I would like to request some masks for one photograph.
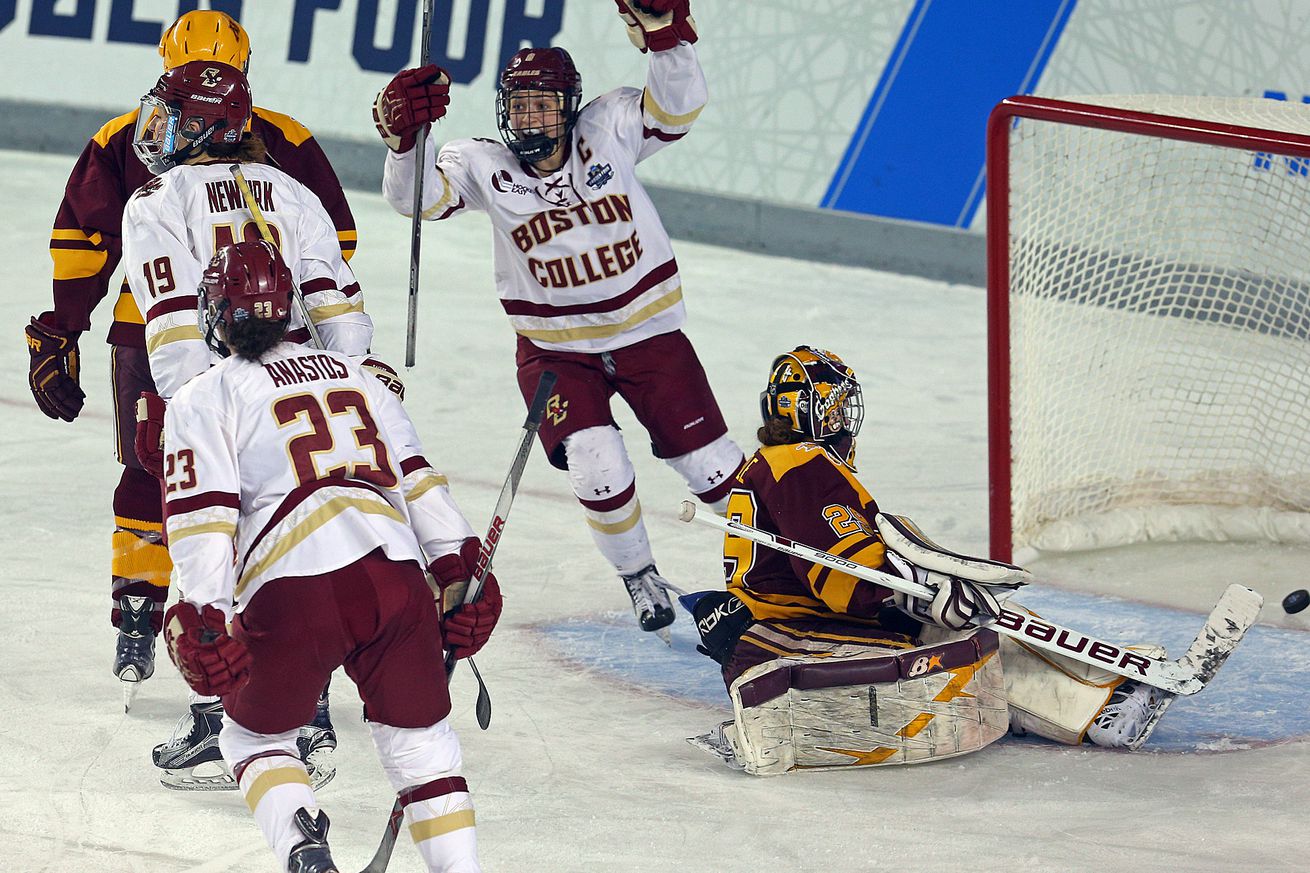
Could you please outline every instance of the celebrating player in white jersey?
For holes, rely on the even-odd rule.
[[[478,867],[473,813],[456,737],[446,721],[451,705],[442,667],[444,645],[463,658],[484,645],[501,611],[501,596],[494,576],[487,575],[481,599],[440,616],[422,570],[428,565],[441,588],[468,581],[481,544],[449,494],[445,478],[431,468],[398,397],[346,355],[285,342],[293,277],[272,246],[261,240],[221,248],[201,280],[205,334],[223,361],[178,389],[166,411],[167,532],[181,600],[164,617],[169,654],[195,692],[221,695],[227,713],[218,744],[282,869],[299,873],[335,871],[326,841],[328,824],[297,751],[297,728],[311,715],[322,684],[340,665],[357,684],[380,759],[404,806],[405,821],[429,870],[474,873]]]
[[[517,335],[518,382],[527,402],[544,370],[558,373],[557,393],[551,397],[539,435],[553,466],[566,470],[596,544],[624,581],[642,628],[668,638],[667,626],[674,620],[666,582],[656,569],[635,489],[635,472],[608,405],[616,392],[629,404],[650,435],[653,452],[683,476],[698,499],[720,510],[743,453],[731,439],[702,367],[681,328],[685,320],[682,283],[667,232],[635,172],[636,164],[685,135],[707,100],[706,82],[692,46],[697,37],[685,0],[644,0],[617,4],[636,46],[651,53],[646,88],[621,88],[602,95],[579,110],[582,82],[569,53],[560,48],[525,49],[515,54],[501,75],[497,107],[502,141],[471,139],[449,142],[439,151],[428,141],[421,208],[424,219],[444,219],[469,209],[487,212],[494,227],[495,279],[501,302]],[[400,72],[377,98],[374,121],[390,149],[384,171],[384,196],[402,215],[412,213],[417,131],[446,112],[449,78],[434,65]]]
[[[133,297],[146,322],[144,329],[150,372],[159,395],[143,394],[139,406],[136,452],[143,468],[162,478],[161,430],[165,400],[218,359],[207,345],[199,327],[195,292],[205,266],[218,248],[238,241],[260,239],[262,219],[298,283],[310,317],[327,348],[358,356],[367,353],[373,326],[363,310],[363,296],[342,256],[336,230],[318,198],[303,185],[274,167],[261,163],[263,143],[245,129],[253,107],[248,83],[241,70],[215,61],[192,61],[168,70],[142,101],[132,145],[141,159],[156,176],[142,185],[127,202],[123,224],[123,263]],[[186,789],[232,788],[236,785],[219,758],[214,738],[223,712],[216,701],[194,698],[173,739],[155,749],[154,760],[165,786]],[[325,698],[312,728],[307,726],[305,757],[315,764],[316,783],[321,784],[333,775],[326,753],[334,746]],[[308,329],[298,311],[292,314],[292,340],[308,338]],[[231,170],[240,167],[255,203],[249,205]],[[322,740],[321,756],[309,747]]]

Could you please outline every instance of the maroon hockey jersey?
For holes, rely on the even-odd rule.
[[[727,506],[727,517],[876,569],[885,569],[885,548],[871,520],[878,511],[877,504],[856,477],[853,470],[817,443],[762,447],[738,472]],[[891,591],[865,580],[799,559],[730,534],[723,543],[727,589],[743,601],[757,620],[834,616],[873,623]]]
[[[50,251],[53,263],[53,310],[42,315],[40,320],[69,332],[89,329],[91,313],[108,292],[110,279],[121,257],[121,223],[127,199],[152,176],[132,150],[132,139],[139,109],[106,122],[85,147],[70,176],[51,232]],[[255,106],[249,129],[267,144],[269,162],[306,186],[320,199],[336,228],[344,257],[348,260],[354,252],[357,236],[353,217],[335,172],[309,130],[289,116]],[[108,343],[144,348],[144,319],[123,281],[108,336]]]

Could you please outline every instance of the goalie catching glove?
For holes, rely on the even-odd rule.
[[[401,70],[377,96],[373,109],[373,116],[376,128],[389,149],[399,154],[406,153],[414,147],[418,131],[425,125],[444,116],[449,100],[450,78],[442,68],[431,64],[425,66]]]
[[[886,561],[898,576],[932,589],[934,594],[930,599],[899,592],[893,594],[893,604],[913,618],[953,631],[982,627],[995,621],[1001,613],[1000,601],[1030,581],[1030,573],[1015,565],[957,554],[944,549],[927,539],[908,518],[878,513],[874,521],[887,548]]]
[[[615,0],[619,14],[627,27],[629,39],[644,53],[648,51],[658,52],[670,49],[682,42],[695,43],[698,37],[695,22],[689,12],[689,0]]]
[[[239,689],[248,682],[251,657],[246,645],[228,635],[225,614],[210,604],[198,609],[188,601],[180,601],[164,613],[164,635],[170,657],[189,686],[197,693],[203,695],[226,695]]]
[[[26,339],[30,354],[29,371],[29,386],[40,409],[47,417],[72,422],[83,408],[85,394],[79,383],[79,358],[77,341],[79,333],[60,330],[33,317],[25,329]]]
[[[496,577],[488,570],[478,600],[466,603],[464,597],[481,553],[481,543],[475,536],[463,541],[459,552],[442,556],[433,561],[429,568],[441,591],[441,631],[444,645],[457,659],[466,658],[476,653],[485,645],[501,614],[503,600]]]

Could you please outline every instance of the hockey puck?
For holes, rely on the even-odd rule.
[[[1310,606],[1310,592],[1305,589],[1299,589],[1290,593],[1283,599],[1282,606],[1285,612],[1289,614],[1293,614],[1298,613]]]

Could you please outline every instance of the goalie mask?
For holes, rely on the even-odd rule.
[[[224,63],[247,73],[251,49],[248,35],[238,22],[226,13],[212,10],[194,10],[179,17],[165,32],[158,47],[166,71],[195,60]]]
[[[553,47],[542,49],[523,49],[515,54],[501,74],[497,96],[497,115],[500,134],[507,147],[522,161],[533,163],[549,158],[570,136],[577,119],[581,95],[581,78],[569,53],[561,48]]]
[[[166,71],[151,90],[142,99],[133,139],[133,149],[148,169],[157,175],[201,154],[209,143],[239,144],[252,112],[252,97],[245,75],[235,67],[208,61],[192,61]]]
[[[853,439],[858,433],[863,419],[862,391],[853,371],[834,353],[809,346],[800,346],[778,357],[773,362],[765,391],[761,395],[761,413],[765,422],[775,418],[785,420],[792,433],[805,440],[821,443],[839,449],[849,463],[854,456]]]
[[[227,356],[227,327],[251,319],[286,323],[289,319],[293,282],[292,274],[273,245],[264,240],[245,241],[218,249],[203,274],[198,291],[201,327],[207,345],[218,354]]]

